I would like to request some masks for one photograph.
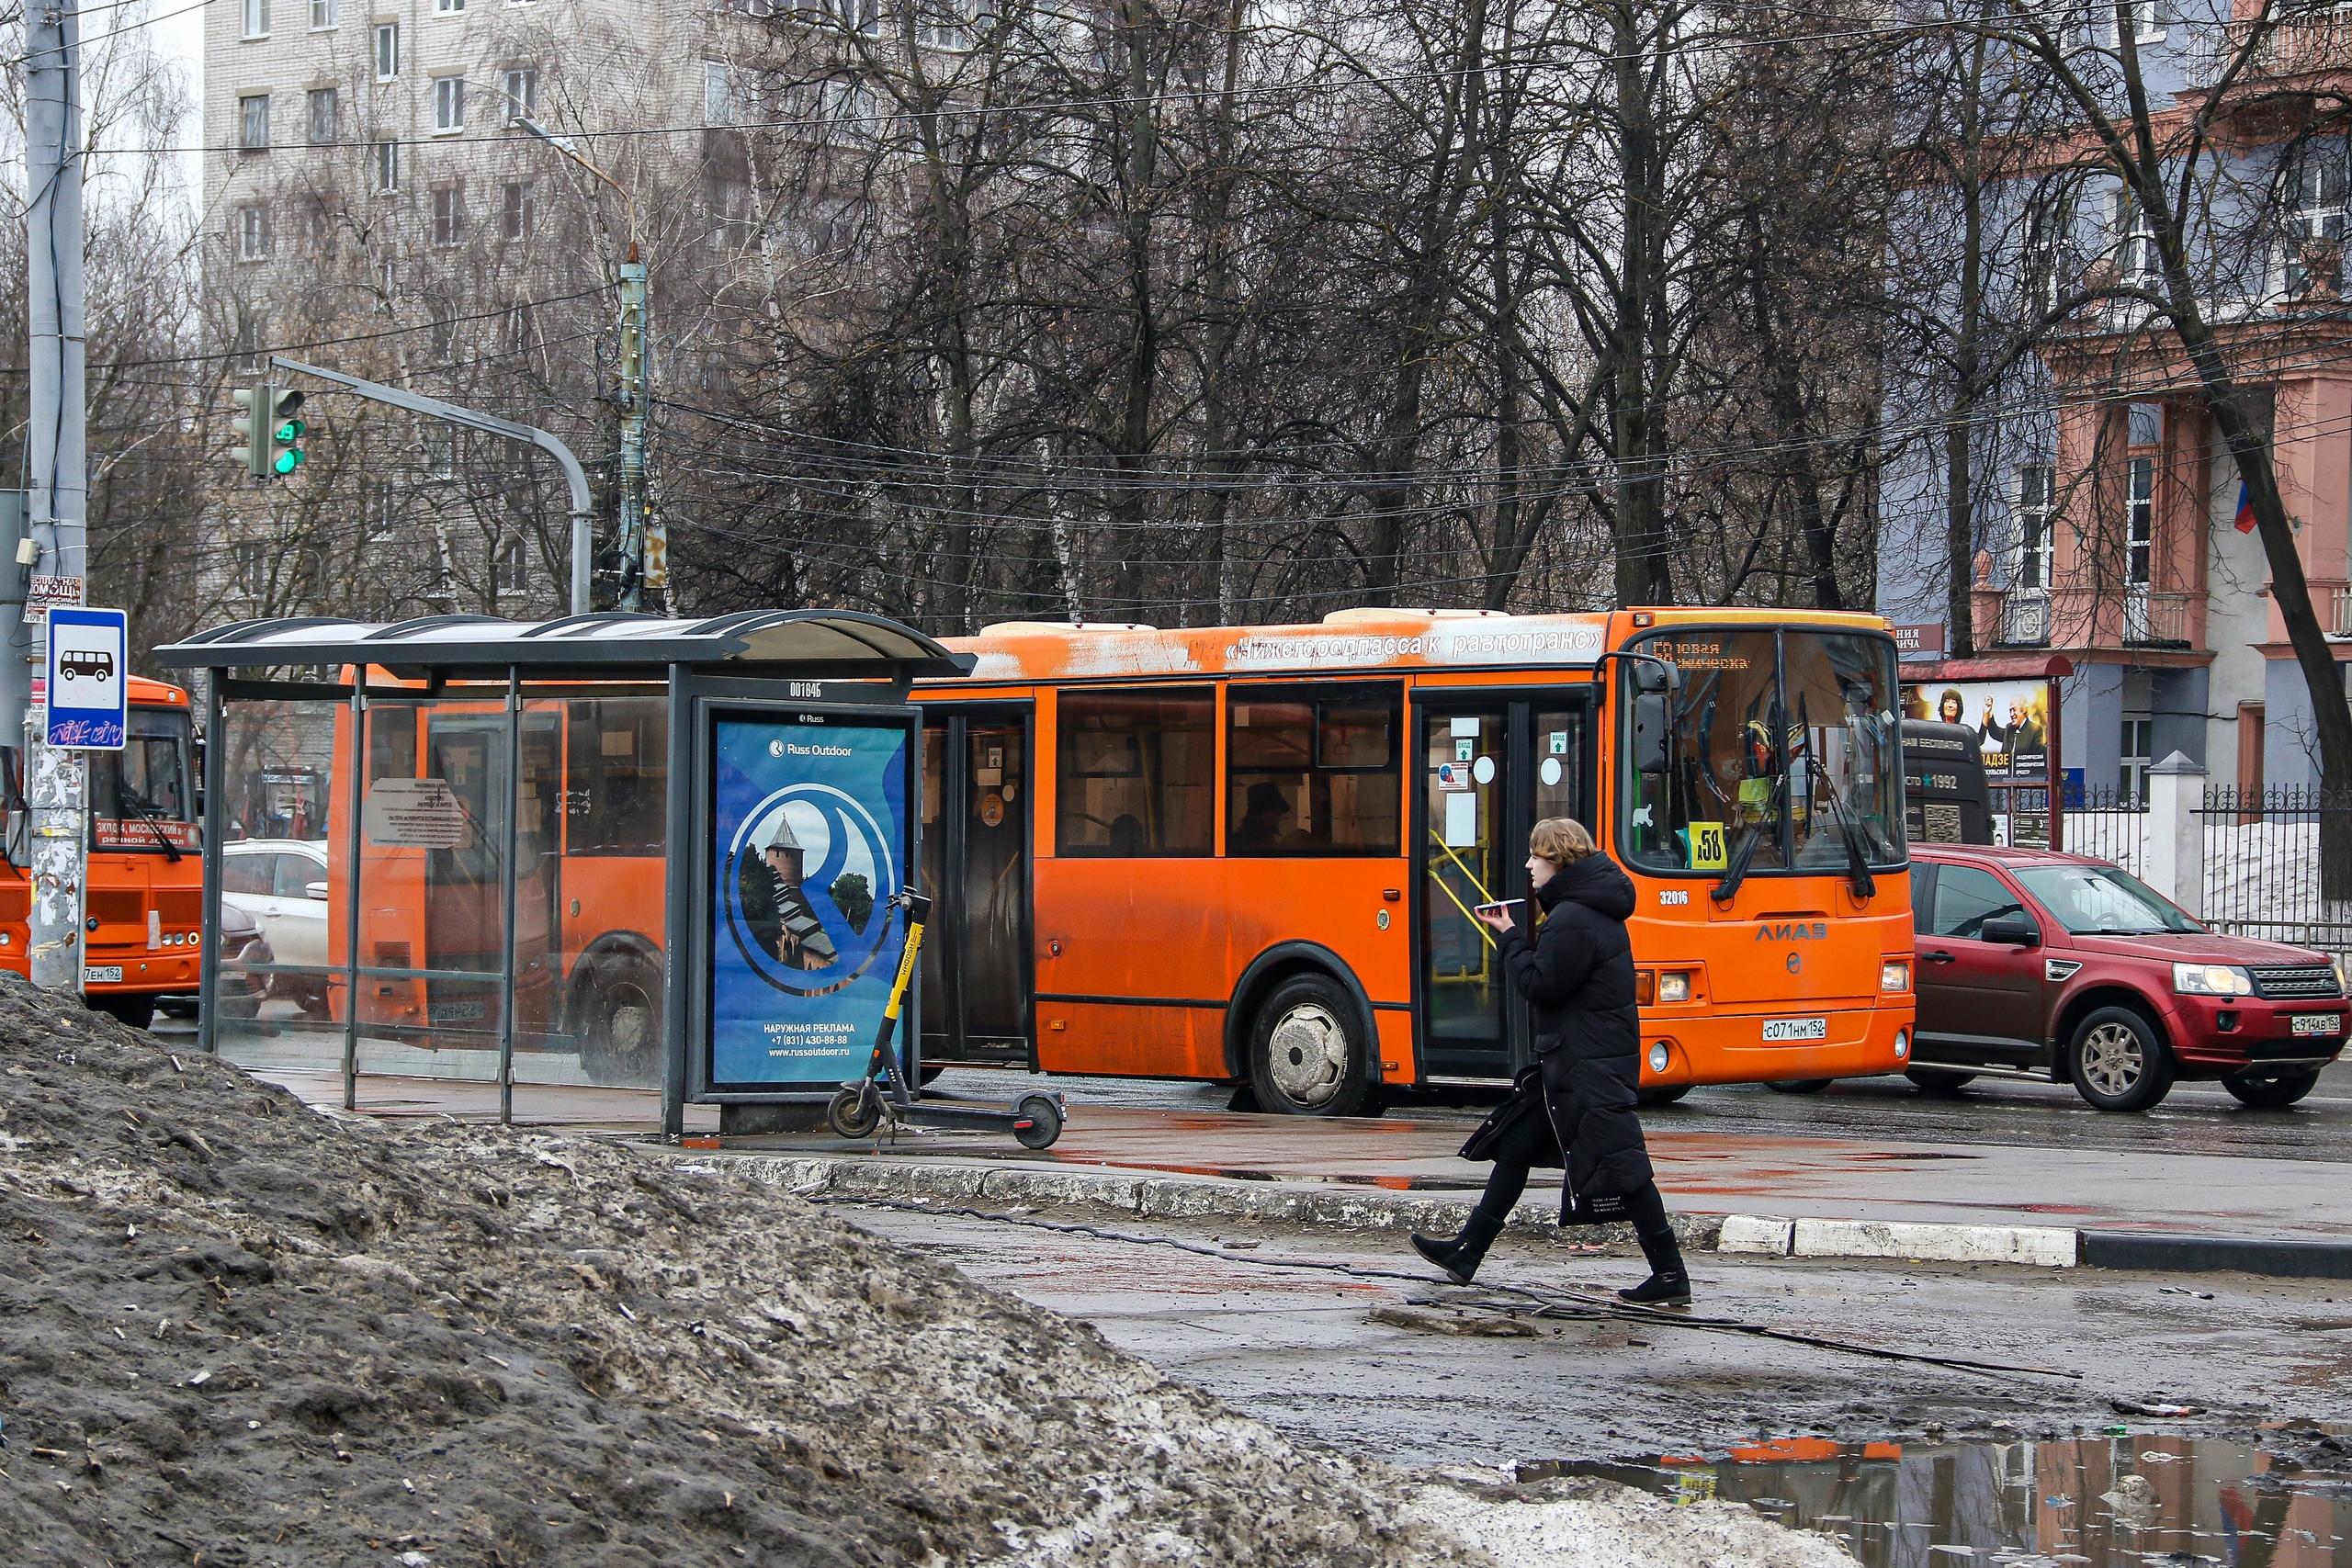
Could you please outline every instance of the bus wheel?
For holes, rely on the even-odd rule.
[[[1905,1075],[1909,1081],[1924,1093],[1939,1096],[1956,1096],[1979,1075],[1973,1073],[1925,1067],[1913,1067],[1906,1070]]]
[[[582,1068],[593,1084],[653,1087],[660,1081],[662,1030],[662,976],[650,961],[635,953],[617,953],[597,960],[579,1022],[580,1053]]]
[[[1336,981],[1323,975],[1306,974],[1282,982],[1261,1007],[1253,1022],[1249,1061],[1252,1089],[1261,1110],[1283,1114],[1345,1116],[1362,1112],[1369,1098],[1366,1042],[1360,1041],[1354,1002]]]
[[[1637,1092],[1637,1104],[1644,1106],[1659,1106],[1676,1103],[1687,1096],[1694,1086],[1687,1083],[1643,1087]]]
[[[1833,1080],[1826,1078],[1777,1081],[1769,1083],[1767,1087],[1775,1092],[1791,1095],[1813,1095],[1826,1090]]]
[[[119,994],[91,999],[89,1004],[94,1010],[104,1013],[133,1028],[146,1030],[152,1025],[155,1010],[155,998],[150,994]]]

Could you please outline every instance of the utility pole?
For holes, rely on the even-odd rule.
[[[544,141],[617,195],[623,203],[628,234],[627,256],[620,267],[619,358],[616,393],[622,417],[619,476],[619,554],[622,564],[621,608],[637,611],[650,590],[656,608],[667,612],[669,580],[666,554],[666,526],[649,513],[645,478],[646,434],[650,399],[650,358],[648,320],[648,270],[644,258],[643,237],[634,199],[628,188],[582,153],[574,138],[556,133],[528,116],[515,115],[512,124]]]
[[[79,71],[79,17],[74,0],[34,0],[27,12],[28,352],[28,521],[36,572],[79,587],[85,575],[86,468],[84,321],[83,128]],[[82,981],[82,923],[86,849],[83,754],[45,746],[43,711],[30,703],[31,669],[46,652],[46,626],[28,626],[20,608],[0,657],[0,737],[20,735],[30,828],[29,977],[42,990],[79,992]]]

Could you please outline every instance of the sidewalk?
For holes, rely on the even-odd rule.
[[[1690,1241],[1730,1252],[2262,1272],[2352,1279],[2352,1163],[1656,1130],[1648,1136],[1661,1187]],[[1338,1122],[1081,1105],[1054,1149],[1031,1154],[1003,1134],[917,1131],[888,1144],[847,1144],[827,1133],[737,1137],[673,1156],[802,1190],[940,1203],[1091,1207],[1151,1218],[1227,1219],[1397,1230],[1452,1227],[1473,1201],[1486,1169],[1454,1157],[1468,1122],[1396,1117]],[[517,1085],[517,1120],[651,1142],[652,1097],[635,1091]],[[481,1116],[497,1106],[493,1085],[373,1077],[361,1082],[360,1105],[384,1114]],[[323,1074],[263,1069],[314,1103],[339,1104],[339,1083]],[[1514,1223],[1546,1224],[1556,1210],[1556,1174],[1542,1172]],[[695,1116],[689,1134],[709,1136],[707,1117]]]

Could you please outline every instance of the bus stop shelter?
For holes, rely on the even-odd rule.
[[[914,677],[966,673],[970,661],[903,624],[854,611],[752,611],[695,621],[610,612],[534,623],[452,614],[383,625],[320,617],[225,624],[157,651],[165,666],[202,673],[205,897],[199,1027],[203,1047],[275,1075],[339,1076],[345,1108],[447,1107],[413,1080],[474,1086],[465,1108],[521,1120],[639,1120],[646,1097],[599,1091],[660,1088],[663,1130],[682,1131],[687,1104],[759,1104],[854,1077],[904,938],[893,901],[918,863],[919,732],[907,693]],[[325,782],[316,811],[288,814],[272,782],[305,769]]]

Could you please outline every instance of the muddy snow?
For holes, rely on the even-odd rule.
[[[1580,1566],[1836,1562],[1836,1551],[1755,1518],[1660,1520],[1655,1502],[1615,1488],[1557,1492],[1440,1484],[1293,1440],[1109,1348],[1093,1330],[905,1256],[784,1191],[675,1170],[620,1146],[481,1126],[390,1124],[318,1114],[274,1087],[0,979],[0,1555],[15,1568],[51,1564],[1577,1564]]]

